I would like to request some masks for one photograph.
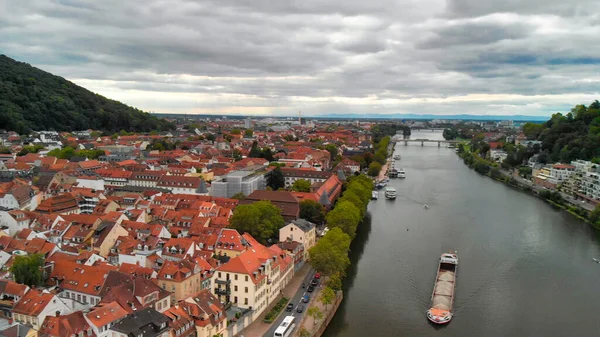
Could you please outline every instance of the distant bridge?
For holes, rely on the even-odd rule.
[[[429,131],[433,132],[438,131],[444,131],[444,128],[434,128],[416,127],[411,127],[411,132],[412,130],[419,131]]]
[[[393,141],[396,143],[404,142],[405,147],[409,143],[421,143],[421,146],[424,146],[424,143],[437,143],[438,147],[442,147],[441,146],[442,143],[447,144],[456,144],[461,143],[461,141],[453,140],[443,140],[423,139],[401,139]]]

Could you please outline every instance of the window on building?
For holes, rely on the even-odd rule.
[[[245,287],[245,293],[248,293],[248,287]]]
[[[248,298],[245,298],[244,304],[247,305],[248,305]]]
[[[248,275],[245,275],[245,280],[247,283],[248,279]]]

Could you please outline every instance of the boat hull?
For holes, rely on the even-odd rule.
[[[441,255],[431,300],[431,306],[426,315],[430,322],[441,325],[449,323],[453,317],[453,308],[456,285],[456,276],[458,264],[458,258],[456,254],[451,253]]]

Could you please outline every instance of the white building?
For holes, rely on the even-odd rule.
[[[501,150],[493,149],[494,150],[490,150],[490,159],[494,160],[496,162],[502,162],[506,159],[508,155],[505,151]]]
[[[575,173],[575,166],[566,164],[557,163],[552,165],[550,169],[550,182],[556,185],[562,184],[564,182],[573,174]]]

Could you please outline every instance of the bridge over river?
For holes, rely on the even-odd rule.
[[[429,139],[394,139],[393,142],[397,143],[404,142],[405,147],[407,144],[412,143],[420,143],[422,147],[426,143],[437,143],[438,147],[440,147],[442,143],[443,144],[450,144],[454,145],[459,143],[462,141],[453,140],[449,140]]]

